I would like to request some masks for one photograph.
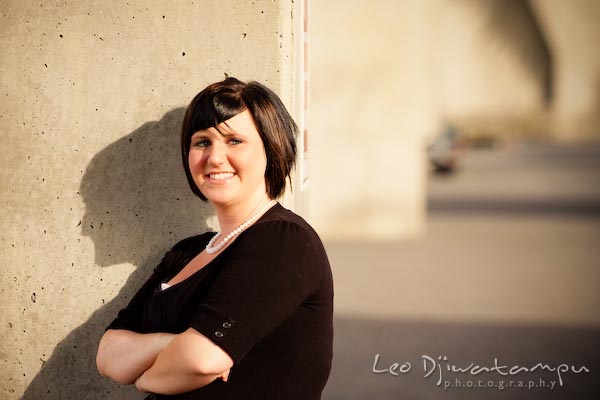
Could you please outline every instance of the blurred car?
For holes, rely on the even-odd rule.
[[[444,129],[432,142],[427,149],[427,156],[433,167],[435,172],[440,173],[447,173],[455,171],[459,163],[459,160],[465,149],[465,143],[460,134],[457,128],[452,125],[447,125]]]

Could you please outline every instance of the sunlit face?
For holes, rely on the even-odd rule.
[[[218,125],[220,132],[215,128],[211,128],[194,133],[191,138],[191,144],[188,158],[190,171],[195,183],[204,196],[216,206],[231,206],[254,202],[262,196],[266,196],[265,170],[267,161],[263,143],[249,110],[246,110]]]

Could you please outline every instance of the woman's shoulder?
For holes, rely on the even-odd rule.
[[[310,235],[317,235],[315,231],[306,220],[292,211],[284,207],[279,203],[277,202],[274,206],[265,213],[255,224],[257,226],[267,230],[277,230],[276,227],[283,228],[287,227],[289,229],[302,231]]]
[[[191,236],[185,237],[187,238],[182,239],[173,246],[173,249],[181,249],[197,246],[201,242],[207,241],[216,233],[208,231],[210,232],[205,232],[198,235]]]
[[[272,208],[267,211],[248,231],[248,236],[255,239],[280,242],[285,241],[300,242],[306,245],[312,245],[317,250],[322,251],[323,246],[320,238],[317,233],[305,219],[290,210],[283,207],[280,203],[276,203]]]
[[[215,233],[210,231],[197,235],[187,237],[175,243],[172,247],[170,251],[173,252],[178,252],[191,250],[197,248],[200,246],[205,246],[214,234]]]
[[[157,269],[160,271],[170,271],[173,266],[178,264],[183,260],[187,258],[191,253],[196,252],[201,248],[204,248],[214,233],[210,232],[206,232],[201,234],[187,237],[175,243],[164,255]]]

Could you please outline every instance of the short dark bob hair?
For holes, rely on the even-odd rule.
[[[233,77],[227,77],[225,80],[211,84],[195,96],[187,108],[183,123],[181,135],[181,147],[183,163],[188,182],[193,193],[205,201],[207,200],[196,185],[191,174],[188,159],[192,135],[196,132],[214,127],[221,123],[246,110],[250,112],[263,143],[267,159],[265,175],[267,193],[271,199],[276,199],[285,192],[286,178],[289,178],[296,161],[296,146],[297,126],[280,99],[273,91],[258,82],[252,81],[245,83]]]

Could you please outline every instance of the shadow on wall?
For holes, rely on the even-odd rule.
[[[158,121],[149,122],[105,148],[93,157],[86,170],[80,185],[80,192],[87,209],[81,223],[82,234],[91,238],[95,248],[95,262],[100,268],[128,262],[138,267],[130,276],[116,297],[92,314],[88,321],[76,328],[60,342],[26,390],[23,400],[52,399],[136,399],[144,397],[131,387],[120,386],[98,375],[95,365],[95,356],[98,343],[105,328],[143,283],[167,249],[182,238],[208,230],[206,220],[210,213],[210,207],[191,194],[181,164],[179,133],[185,110],[180,107],[167,113]]]

